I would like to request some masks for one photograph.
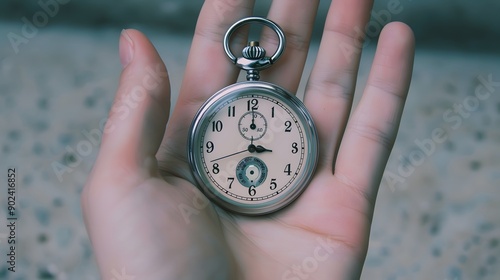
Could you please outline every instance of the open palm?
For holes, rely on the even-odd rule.
[[[195,186],[187,161],[186,145],[189,126],[197,110],[205,100],[220,89],[237,81],[238,71],[227,58],[222,48],[222,36],[232,23],[252,13],[254,1],[207,0],[201,10],[179,99],[169,120],[170,93],[168,75],[161,59],[147,38],[136,30],[123,31],[120,41],[120,55],[124,67],[115,101],[105,128],[100,153],[82,195],[82,204],[86,223],[103,279],[359,279],[367,249],[370,226],[378,187],[397,132],[411,77],[414,39],[411,30],[403,23],[391,23],[384,28],[364,94],[356,110],[350,115],[363,38],[356,31],[368,22],[372,2],[364,0],[333,0],[327,20],[318,56],[308,83],[304,103],[311,113],[317,127],[320,141],[320,157],[316,174],[306,190],[296,202],[281,211],[263,217],[246,217],[227,212],[211,204]],[[261,80],[277,84],[294,93],[297,89],[307,54],[318,1],[274,0],[268,18],[278,23],[287,34],[287,50],[279,62],[270,69],[261,73]],[[274,49],[277,40],[265,31],[260,42],[267,49]],[[237,43],[244,44],[246,38],[240,38]]]

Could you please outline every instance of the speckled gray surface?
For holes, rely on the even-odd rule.
[[[49,23],[66,23],[98,27],[104,24],[116,24],[120,26],[141,25],[152,25],[171,32],[184,32],[193,28],[195,24],[197,15],[204,0],[150,0],[146,1],[126,0],[121,0],[119,6],[113,0],[44,0],[34,1],[2,0],[0,4],[0,17],[18,22],[24,17],[31,20],[37,12],[49,10]],[[500,8],[500,2],[496,0],[483,0],[479,1],[461,0],[375,0],[374,5],[374,21],[400,20],[410,24],[419,38],[420,42],[447,43],[461,44],[466,47],[473,47],[479,45],[488,47],[500,43],[500,28],[498,28],[498,12]],[[330,4],[332,0],[321,0],[317,20],[318,26],[322,26]],[[255,1],[254,15],[265,15],[272,1]],[[226,13],[224,7],[236,5],[244,0],[221,0],[214,2],[220,14]],[[316,36],[320,37],[323,28],[316,28]],[[377,29],[376,25],[371,28]]]
[[[379,193],[371,236],[370,247],[362,279],[424,279],[447,280],[472,279],[500,279],[500,117],[500,56],[491,54],[435,51],[431,49],[417,49],[414,77],[400,133]],[[17,199],[19,215],[17,234],[17,273],[8,273],[6,264],[5,189],[1,188],[0,279],[98,279],[97,271],[81,217],[79,195],[98,150],[97,131],[112,101],[120,70],[117,52],[118,29],[87,29],[46,27],[26,43],[16,56],[4,41],[0,46],[0,172],[2,181],[8,167],[15,167],[18,175]],[[164,57],[173,81],[173,91],[177,93],[190,42],[190,38],[145,30]],[[360,72],[360,88],[364,84],[373,53],[373,48],[367,48]],[[0,34],[5,34],[19,26],[5,23],[0,25]],[[480,79],[497,82],[485,87]],[[315,53],[316,45],[311,52],[311,58]]]

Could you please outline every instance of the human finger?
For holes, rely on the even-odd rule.
[[[409,27],[403,23],[395,22],[387,25],[382,31],[370,74],[362,97],[359,104],[348,123],[339,151],[335,166],[335,177],[346,186],[353,189],[355,193],[361,194],[372,202],[375,198],[385,167],[396,137],[409,87],[413,67],[414,47],[414,38],[413,33]]]
[[[287,0],[274,0],[272,4],[267,17],[276,23],[283,29],[286,39],[286,46],[284,54],[280,57],[279,61],[267,70],[261,72],[261,80],[268,81],[276,84],[286,89],[291,93],[295,93],[299,85],[310,45],[311,37],[319,2],[318,0],[293,1]],[[263,29],[260,42],[270,57],[277,48],[279,43],[278,37],[275,32],[268,28]]]
[[[254,0],[206,0],[200,12],[188,59],[184,78],[179,99],[180,104],[189,103],[193,103],[199,105],[216,92],[225,86],[235,82],[238,74],[239,70],[229,59],[223,49],[223,38],[229,27],[237,21],[244,17],[251,15],[254,4]],[[241,36],[236,36],[235,41],[236,47],[242,48],[246,42],[246,38],[244,33],[237,33]]]
[[[95,169],[97,173],[103,170],[109,171],[115,169],[131,171],[142,170],[149,172],[150,165],[155,163],[155,155],[161,142],[166,124],[168,120],[170,104],[170,87],[168,75],[166,68],[155,48],[147,38],[140,31],[128,29],[123,31],[120,40],[120,54],[124,68],[121,75],[119,85],[115,99],[111,108],[107,122],[104,128],[101,147]]]
[[[363,41],[363,30],[369,19],[373,1],[361,0],[333,0],[327,18],[317,58],[307,85],[304,102],[310,111],[318,129],[320,144],[320,162],[318,166],[333,169],[332,165],[350,113],[357,76]]]

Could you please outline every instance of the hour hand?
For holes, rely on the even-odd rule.
[[[256,146],[254,144],[250,144],[248,147],[248,151],[251,153],[257,152],[256,153],[268,152],[272,152],[272,150],[267,149],[264,147],[260,145]]]
[[[264,147],[260,145],[259,145],[257,146],[256,147],[256,151],[257,153],[268,152],[272,152],[272,150],[268,149],[267,149]]]

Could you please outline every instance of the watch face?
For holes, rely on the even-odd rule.
[[[310,180],[316,166],[318,141],[313,122],[302,103],[296,98],[275,85],[261,82],[242,82],[228,87],[218,92],[204,104],[194,119],[189,140],[189,160],[199,186],[206,196],[223,208],[243,214],[258,215],[269,213],[283,208],[298,197]]]

